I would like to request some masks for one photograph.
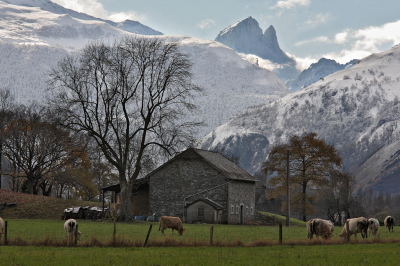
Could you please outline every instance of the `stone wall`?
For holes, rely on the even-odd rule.
[[[209,164],[204,161],[197,153],[188,151],[182,156],[177,157],[170,162],[166,164],[152,174],[150,178],[150,213],[156,213],[157,216],[165,215],[183,217],[184,207],[184,200],[186,197],[186,204],[190,203],[198,199],[207,198],[219,204],[224,208],[221,219],[223,223],[228,223],[228,217],[227,207],[228,197],[228,184],[222,185],[230,180]],[[191,195],[210,189],[220,185],[221,186],[204,193],[192,196]]]
[[[132,194],[133,206],[133,210],[132,208],[133,215],[138,216],[145,215],[149,215],[149,188],[145,187]]]
[[[229,207],[228,224],[245,224],[254,220],[255,210],[255,183],[242,181],[242,182],[237,181],[229,183]]]
[[[216,223],[216,219],[217,211],[213,207],[206,203],[202,201],[198,201],[187,208],[187,222],[190,223],[196,222],[209,223]],[[204,212],[204,216],[199,216],[198,214],[198,210],[199,208],[203,208]]]

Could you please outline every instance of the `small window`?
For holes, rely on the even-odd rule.
[[[231,205],[231,213],[234,213],[234,205]]]
[[[245,214],[248,214],[248,207],[246,205]]]
[[[251,215],[253,215],[254,211],[252,206],[251,209]]]
[[[198,208],[198,216],[204,216],[204,208]]]
[[[236,214],[239,214],[239,206],[236,206]]]

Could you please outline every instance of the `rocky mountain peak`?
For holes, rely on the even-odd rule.
[[[277,72],[278,77],[284,80],[291,79],[298,75],[298,70],[296,69],[294,60],[290,58],[280,49],[275,28],[271,25],[263,32],[258,23],[253,17],[249,16],[249,17],[227,27],[219,33],[215,40],[235,50],[240,53],[248,54],[252,54],[271,61],[278,64],[284,64],[289,67],[286,69],[281,68]]]

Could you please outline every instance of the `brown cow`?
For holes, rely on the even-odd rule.
[[[164,230],[168,228],[171,228],[172,230],[172,234],[173,236],[173,231],[176,230],[178,231],[179,235],[182,235],[185,230],[183,227],[181,219],[179,217],[163,216],[162,216],[159,221],[159,232],[161,228],[161,232],[164,236]]]
[[[309,238],[312,239],[314,234],[318,237],[320,236],[324,238],[325,239],[327,239],[333,236],[332,224],[326,220],[325,220],[317,218],[309,221],[307,225],[309,233]]]

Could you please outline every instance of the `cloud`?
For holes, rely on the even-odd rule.
[[[312,63],[316,63],[318,60],[318,59],[310,57],[311,56],[305,57],[297,57],[291,54],[286,52],[286,54],[290,57],[295,60],[296,64],[296,68],[300,71],[302,71],[308,68],[309,68]]]
[[[206,20],[202,20],[199,24],[196,25],[197,28],[204,29],[209,29],[215,26],[216,25],[214,20],[210,19],[204,19]]]
[[[118,12],[110,12],[105,9],[102,3],[97,0],[51,0],[54,2],[66,8],[74,10],[78,12],[85,13],[92,16],[104,19],[112,20],[116,22],[122,21],[127,19],[134,20],[145,21],[147,16],[138,14],[134,11]]]
[[[332,41],[326,36],[321,36],[308,40],[300,41],[295,43],[295,46],[300,46],[312,43],[331,43]]]
[[[330,20],[334,19],[334,18],[330,12],[328,12],[324,14],[322,13],[317,14],[315,18],[310,18],[304,23],[309,26],[314,27],[321,24],[325,24]]]
[[[274,9],[278,8],[283,9],[291,9],[296,7],[297,6],[306,6],[310,5],[311,1],[309,0],[282,0],[275,3],[277,4],[270,9]]]
[[[334,42],[338,44],[342,44],[346,42],[348,39],[349,31],[348,29],[344,31],[336,34],[334,40]]]
[[[256,55],[239,53],[240,56],[244,59],[252,63],[253,64],[265,69],[272,71],[286,67],[288,65],[275,63],[269,60],[265,59],[262,58]],[[308,57],[303,58],[297,57],[294,56],[288,53],[286,53],[289,57],[293,58],[296,62],[296,68],[301,71],[308,68],[311,64],[317,62],[318,60],[314,58]]]
[[[335,53],[327,53],[324,57],[333,59],[341,63],[345,63],[353,59],[360,59],[373,53],[382,52],[381,45],[394,45],[400,43],[400,20],[388,23],[378,26],[373,26],[358,30],[350,31],[350,29],[335,35],[335,42],[339,44],[348,44],[348,47],[346,47],[339,52]]]

